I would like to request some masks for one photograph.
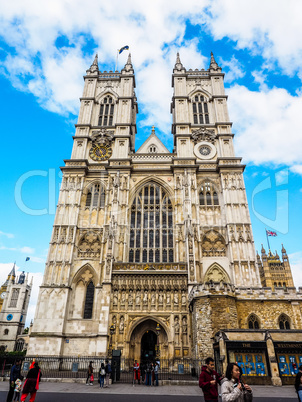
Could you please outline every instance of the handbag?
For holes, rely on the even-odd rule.
[[[91,374],[90,381],[93,382],[94,380],[94,376],[95,375]]]
[[[253,400],[253,396],[252,392],[250,392],[245,389],[243,389],[243,393],[244,401],[247,402],[252,402]]]

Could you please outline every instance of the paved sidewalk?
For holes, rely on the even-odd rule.
[[[71,382],[41,382],[39,392],[56,393],[73,393],[92,394],[96,393],[115,394],[130,394],[153,395],[175,395],[198,396],[202,396],[203,394],[201,390],[198,386],[174,386],[168,385],[155,387],[155,386],[136,385],[116,383],[107,388],[100,389],[100,388],[96,380],[94,386],[85,386],[87,385]],[[296,394],[293,386],[274,387],[272,386],[252,386],[254,397],[286,398],[290,400],[294,399],[297,400],[297,394]],[[8,382],[0,382],[0,391],[8,391]]]

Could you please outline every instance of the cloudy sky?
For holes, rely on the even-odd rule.
[[[172,151],[171,116],[169,112],[171,96],[171,75],[177,51],[185,68],[208,68],[210,52],[214,52],[216,60],[223,68],[230,115],[233,122],[236,152],[247,166],[245,178],[256,247],[259,251],[262,242],[266,246],[265,227],[277,232],[278,237],[271,240],[271,248],[279,252],[283,242],[290,257],[296,286],[302,286],[302,257],[299,227],[302,220],[301,204],[302,192],[302,140],[300,118],[302,111],[301,81],[302,77],[302,3],[298,0],[253,0],[202,0],[172,1],[156,0],[149,2],[134,0],[115,1],[91,0],[87,3],[77,0],[53,0],[49,2],[38,0],[0,2],[0,49],[1,129],[0,266],[0,284],[4,281],[15,260],[19,271],[24,269],[34,275],[35,287],[28,318],[33,318],[38,286],[41,282],[50,239],[61,176],[59,168],[70,157],[75,125],[83,88],[83,75],[98,52],[100,70],[114,70],[117,49],[129,44],[136,76],[139,111],[136,149],[143,142],[155,124],[157,133],[168,148]],[[127,51],[119,57],[118,70],[126,63]],[[27,255],[32,259],[25,264]]]

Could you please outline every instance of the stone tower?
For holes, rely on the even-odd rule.
[[[17,278],[15,274],[15,268],[13,268],[9,275],[7,280],[1,288],[1,295],[3,302],[2,308],[0,314],[0,326],[1,330],[0,335],[0,350],[11,351],[15,351],[16,342],[17,338],[23,331],[26,319],[32,286],[32,280],[29,284],[28,276],[23,273]]]
[[[282,244],[282,262],[277,252],[273,254],[270,249],[268,255],[262,245],[261,254],[261,258],[257,253],[258,264],[260,273],[261,283],[262,287],[269,287],[273,289],[278,288],[293,288],[294,284],[290,265],[289,261],[288,256],[285,249]]]
[[[174,149],[171,153],[159,139],[153,126],[150,138],[135,152],[136,116],[138,110],[135,92],[135,77],[130,55],[124,68],[119,72],[99,72],[97,57],[87,72],[71,158],[64,162],[62,183],[44,277],[40,292],[28,350],[29,354],[50,355],[75,355],[106,356],[114,349],[120,349],[123,357],[139,360],[156,356],[164,359],[188,357],[201,358],[214,351],[212,337],[221,328],[239,328],[235,291],[242,287],[251,289],[261,286],[243,177],[244,166],[235,154],[222,73],[212,53],[209,70],[185,70],[178,54],[171,79],[174,90],[171,106]]]

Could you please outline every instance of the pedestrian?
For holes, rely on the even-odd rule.
[[[24,402],[30,393],[30,397],[29,402],[34,402],[35,400],[36,394],[39,389],[39,383],[41,380],[42,374],[39,366],[37,362],[35,362],[33,368],[29,370],[24,385],[21,397],[21,402]]]
[[[19,402],[20,400],[20,393],[22,388],[22,384],[23,376],[19,376],[22,378],[18,378],[15,382],[14,396],[13,399],[14,402],[17,401]]]
[[[296,376],[295,381],[295,388],[298,396],[298,400],[301,402],[302,402],[302,364],[298,369],[299,371]]]
[[[108,387],[109,389],[109,382],[110,376],[112,371],[111,366],[108,360],[106,360],[105,370],[106,374],[106,383],[105,387]]]
[[[146,365],[146,380],[145,384],[148,386],[151,385],[151,369],[152,371],[151,363],[148,361]]]
[[[140,367],[137,361],[138,360],[135,360],[133,369],[134,371],[134,375],[133,380],[135,384],[135,380],[139,381],[138,382],[139,385],[140,383]]]
[[[12,401],[14,394],[15,387],[15,383],[17,379],[20,379],[21,373],[21,360],[19,359],[17,359],[11,369],[10,374],[9,391],[7,397],[6,402],[12,402]]]
[[[199,379],[199,387],[203,390],[205,402],[218,402],[218,388],[217,384],[220,384],[222,378],[214,369],[215,367],[214,362],[214,358],[209,357],[205,360],[206,365],[202,367],[202,370]]]
[[[94,378],[93,373],[94,367],[93,369],[92,363],[94,362],[90,361],[87,372],[86,385],[93,385]]]
[[[140,369],[142,381],[142,385],[143,384],[145,383],[146,369],[146,363],[143,361],[141,364]]]
[[[159,365],[157,361],[156,361],[154,369],[155,383],[156,386],[158,386],[158,379]]]
[[[103,388],[104,386],[104,381],[106,374],[105,366],[103,362],[102,361],[101,366],[99,372],[99,377],[100,387]]]
[[[252,390],[249,385],[243,383],[241,376],[241,372],[240,368],[237,363],[229,363],[226,371],[225,378],[221,380],[221,386],[222,402],[248,402],[252,401],[253,397]]]

